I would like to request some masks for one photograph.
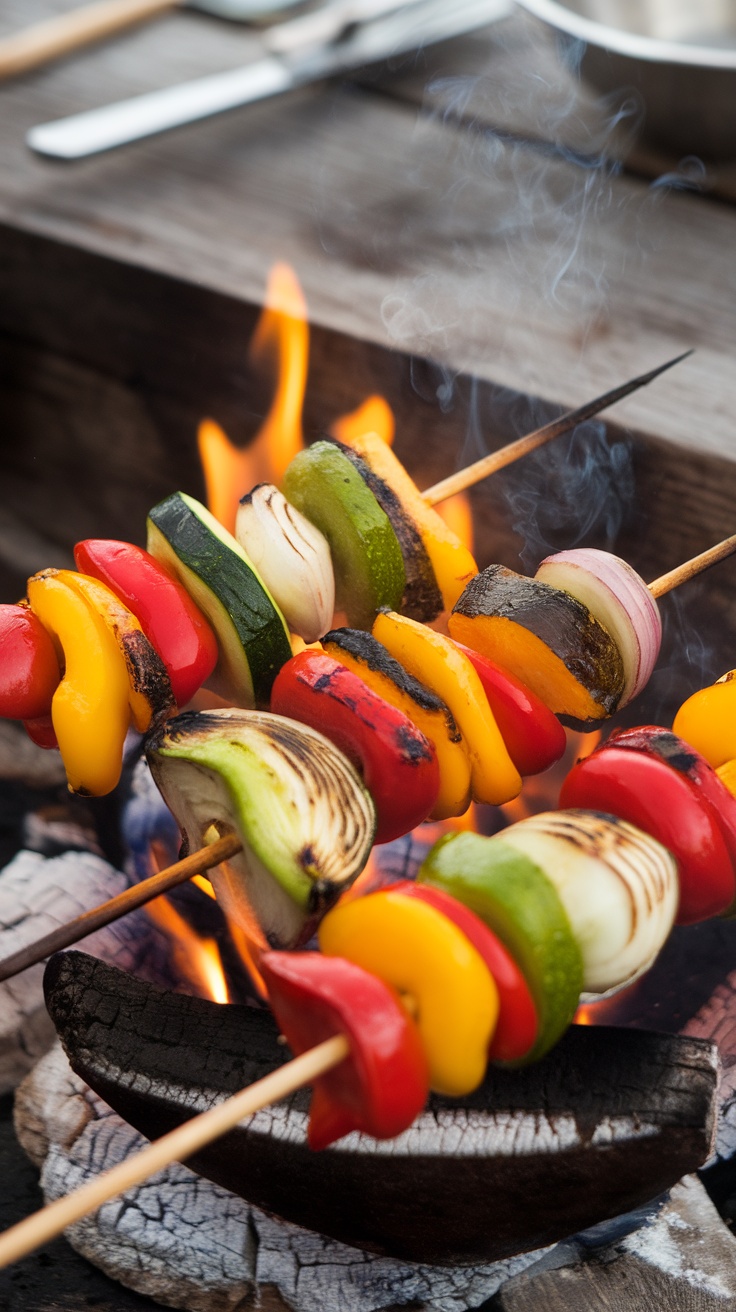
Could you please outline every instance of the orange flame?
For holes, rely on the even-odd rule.
[[[330,431],[338,440],[350,445],[352,440],[368,433],[376,433],[389,446],[393,444],[395,432],[395,417],[387,401],[381,395],[371,395],[357,409],[333,422]]]
[[[147,912],[172,942],[172,956],[181,978],[195,988],[199,994],[219,1003],[226,1003],[229,999],[227,985],[217,945],[213,939],[200,938],[173,906],[165,897],[160,897],[148,903]]]
[[[231,939],[239,955],[241,962],[251,979],[258,993],[263,999],[267,1000],[267,989],[263,978],[258,967],[259,948],[240,925],[228,919],[228,927]]]
[[[211,419],[203,419],[198,428],[198,445],[205,481],[207,504],[217,519],[232,533],[240,499],[254,484],[264,481],[279,483],[288,464],[303,445],[301,417],[307,374],[309,335],[306,304],[295,274],[286,264],[277,264],[271,271],[265,297],[265,308],[256,327],[249,349],[249,357],[258,364],[275,361],[278,369],[278,382],[271,408],[253,442],[245,450],[234,446],[220,426]]]

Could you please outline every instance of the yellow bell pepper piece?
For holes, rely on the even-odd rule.
[[[736,758],[736,670],[731,670],[715,683],[697,691],[683,703],[676,715],[673,724],[673,732],[706,758],[714,770]]]
[[[436,708],[421,704],[386,673],[370,665],[367,659],[360,659],[338,642],[327,640],[324,644],[324,650],[356,674],[388,703],[403,712],[432,743],[436,751],[440,775],[440,791],[429,819],[440,820],[464,815],[472,801],[470,764],[459,729],[448,707],[442,703]]]
[[[89,602],[59,577],[72,571],[46,570],[28,580],[28,599],[32,609],[62,649],[65,665],[64,674],[53,698],[51,710],[53,724],[67,775],[69,791],[98,796],[106,794],[116,786],[121,773],[124,743],[130,720],[126,666],[115,639],[103,619]]]
[[[509,755],[480,680],[471,663],[450,639],[419,623],[393,612],[382,612],[376,618],[372,633],[410,673],[434,691],[446,702],[460,728],[470,761],[473,798],[479,802],[501,805],[518,796],[522,787],[522,780]]]
[[[165,666],[145,635],[138,619],[106,584],[90,576],[71,571],[61,570],[57,575],[65,584],[76,591],[102,618],[115,640],[127,670],[128,686],[128,699],[134,726],[139,733],[147,733],[155,717],[174,713],[176,708]]]
[[[436,511],[426,503],[421,493],[386,442],[375,432],[346,437],[342,435],[340,440],[351,447],[393,491],[414,523],[429,557],[446,611],[452,609],[472,577],[478,573],[478,567],[472,554]]]
[[[724,785],[733,796],[736,797],[736,758],[716,768],[716,772]]]
[[[499,1004],[497,986],[481,957],[458,927],[430,905],[396,892],[383,890],[335,907],[324,917],[319,930],[319,945],[324,954],[343,957],[362,967],[410,998],[410,1005],[427,1055],[432,1090],[457,1098],[472,1092],[484,1079],[488,1047],[496,1025]]]

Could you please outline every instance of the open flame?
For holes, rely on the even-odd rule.
[[[199,994],[219,1003],[228,1003],[229,993],[218,946],[214,939],[201,937],[176,910],[165,895],[151,901],[146,908],[149,915],[170,940],[173,961],[182,980],[190,984]]]
[[[245,450],[234,446],[220,426],[212,419],[204,419],[198,429],[198,447],[204,473],[207,503],[213,514],[232,533],[240,498],[258,482],[280,482],[287,465],[302,446],[302,411],[308,365],[309,335],[306,304],[296,276],[286,264],[276,264],[271,272],[266,290],[265,305],[249,347],[249,358],[258,365],[276,367],[277,385],[271,408],[253,442]]]
[[[379,395],[372,395],[352,412],[334,421],[330,428],[331,434],[338,440],[348,444],[354,439],[369,433],[375,433],[390,447],[393,443],[395,432],[395,421],[393,413],[387,401]]]

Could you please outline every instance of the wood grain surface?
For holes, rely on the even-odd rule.
[[[589,128],[566,72],[558,81],[547,45],[520,20],[403,60],[371,78],[306,89],[73,166],[32,158],[23,141],[31,124],[237,63],[255,54],[256,38],[241,27],[182,12],[0,88],[0,219],[16,232],[40,234],[77,258],[92,253],[257,304],[270,263],[282,257],[293,263],[304,285],[313,321],[336,332],[445,363],[449,385],[458,370],[567,406],[692,345],[698,353],[662,393],[627,401],[621,419],[639,429],[698,449],[733,453],[736,221],[731,207],[679,189],[687,179],[676,161],[663,162],[657,185],[626,173],[605,151],[607,125]],[[0,17],[4,32],[44,13],[69,7],[68,0],[9,0]],[[51,334],[65,311],[59,285],[49,285],[44,328]],[[5,296],[6,318],[29,309]],[[96,308],[84,298],[91,322]]]

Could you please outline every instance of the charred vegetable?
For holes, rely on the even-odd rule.
[[[621,655],[611,635],[582,603],[564,591],[514,573],[500,565],[491,565],[478,574],[465,590],[448,621],[451,637],[483,654],[522,680],[553,712],[583,721],[605,718],[617,708],[624,686],[624,669]]]
[[[212,825],[218,833],[237,832],[244,851],[211,872],[212,884],[224,909],[260,946],[295,947],[308,940],[322,915],[359,874],[369,855],[376,827],[372,800],[348,760],[329,741],[310,728],[268,713],[225,709],[174,718],[148,745],[148,760],[161,793],[181,827],[185,852],[201,847]]]

